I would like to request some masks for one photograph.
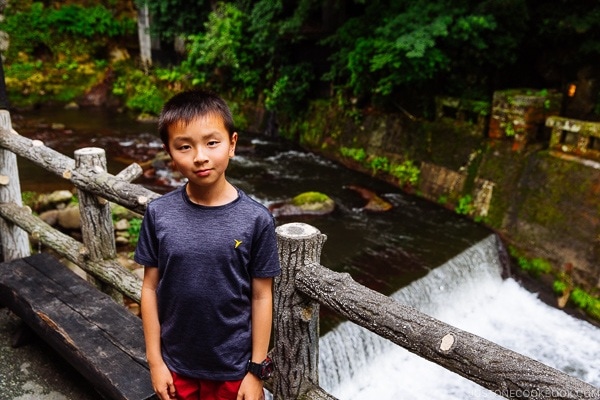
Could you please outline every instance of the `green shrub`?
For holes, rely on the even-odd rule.
[[[369,164],[369,168],[371,169],[373,175],[374,175],[378,172],[389,172],[390,164],[388,158],[384,156],[376,156],[372,158],[371,158],[368,164]]]
[[[407,160],[399,164],[392,164],[389,169],[390,174],[398,179],[400,184],[402,185],[407,183],[413,186],[417,184],[419,179],[420,173],[420,169],[411,160]]]
[[[136,245],[139,237],[141,225],[142,223],[142,218],[136,217],[135,217],[129,220],[129,222],[128,235],[129,233],[129,242],[132,246]]]
[[[467,194],[459,199],[458,204],[455,208],[455,212],[458,214],[464,215],[468,215],[472,213],[474,208],[473,201],[473,199],[471,195]]]
[[[11,5],[5,9],[5,20],[0,24],[0,28],[10,35],[11,43],[7,53],[9,63],[20,54],[31,56],[42,48],[58,61],[58,56],[70,58],[76,58],[81,56],[92,57],[103,47],[107,45],[109,39],[134,33],[137,25],[132,17],[115,16],[110,10],[100,4],[89,8],[74,4],[69,4],[58,7],[45,7],[42,2],[33,2],[30,7],[20,9]]]
[[[561,295],[563,295],[568,288],[569,286],[565,281],[559,280],[558,279],[553,282],[553,290],[556,294]]]
[[[137,112],[158,115],[164,103],[170,95],[163,92],[156,76],[146,74],[140,70],[129,70],[127,74],[123,74],[118,76],[113,85],[112,93],[117,96],[124,99],[127,108]]]
[[[519,266],[522,270],[527,272],[533,276],[537,277],[543,274],[552,273],[552,265],[546,260],[539,258],[528,259],[519,255],[517,258],[517,262]]]
[[[362,163],[366,160],[367,156],[366,151],[362,148],[355,148],[341,147],[340,149],[340,153],[345,157],[349,158],[360,163]]]

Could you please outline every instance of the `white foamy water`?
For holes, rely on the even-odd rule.
[[[600,388],[600,329],[541,302],[535,294],[529,292],[512,279],[503,280],[500,274],[501,268],[497,251],[496,239],[491,236],[392,296],[400,302],[411,306],[442,321],[506,347]],[[415,355],[347,321],[320,339],[320,386],[341,400],[376,399],[428,400],[501,399],[501,397],[462,377]]]

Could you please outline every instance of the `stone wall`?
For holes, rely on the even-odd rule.
[[[375,114],[357,116],[339,116],[326,104],[315,104],[300,129],[290,131],[306,148],[366,173],[373,173],[366,165],[373,157],[385,157],[392,162],[411,160],[421,167],[419,184],[415,186],[401,184],[392,176],[382,173],[376,175],[380,178],[398,184],[410,192],[453,209],[468,196],[473,203],[468,215],[499,232],[508,244],[514,246],[531,258],[541,257],[550,261],[556,271],[570,270],[566,265],[573,265],[573,280],[587,288],[600,286],[600,164],[592,160],[558,157],[555,152],[548,149],[549,132],[543,132],[543,120],[537,137],[528,136],[526,143],[520,142],[515,147],[515,138],[508,136],[493,138],[481,131],[481,119],[474,122],[449,118],[439,118],[434,122],[409,118],[405,115]],[[345,148],[364,148],[367,159],[361,162],[342,155],[340,149]]]

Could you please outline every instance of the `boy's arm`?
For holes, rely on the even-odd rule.
[[[273,278],[252,278],[252,313],[251,317],[252,331],[252,348],[251,361],[257,363],[261,363],[267,356],[271,333],[272,321],[273,296],[272,291]],[[262,381],[251,373],[247,373],[241,384],[238,394],[238,399],[251,400],[260,400],[264,399]]]
[[[273,278],[253,278],[252,283],[252,362],[260,363],[266,358],[271,335],[272,324],[273,296],[272,290]]]
[[[146,347],[146,353],[151,374],[151,378],[154,390],[159,396],[161,400],[166,400],[175,395],[175,390],[171,374],[163,360],[161,352],[160,337],[160,325],[158,315],[156,290],[159,279],[158,268],[152,267],[144,267],[144,277],[142,285],[141,302],[141,311],[143,328]]]

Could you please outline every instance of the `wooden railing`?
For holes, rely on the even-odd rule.
[[[276,399],[336,399],[320,387],[318,376],[319,306],[323,304],[353,322],[428,360],[436,363],[506,398],[600,399],[599,389],[555,369],[440,321],[356,283],[349,275],[332,271],[320,265],[320,255],[326,236],[308,224],[291,223],[277,227],[277,233],[282,274],[275,282],[274,313],[274,346],[271,352],[277,367],[274,379],[267,386]],[[114,238],[109,211],[109,202],[117,203],[142,214],[148,202],[160,195],[130,182],[142,171],[135,163],[116,176],[107,173],[103,150],[94,147],[75,151],[75,159],[71,159],[47,147],[42,143],[21,136],[10,127],[10,115],[0,112],[2,124],[0,131],[0,214],[2,247],[5,258],[25,257],[30,254],[27,233],[59,253],[105,284],[139,303],[141,280],[116,262],[114,254]],[[21,205],[15,154],[26,158],[45,169],[53,172],[73,183],[79,191],[83,244],[53,229]]]
[[[0,120],[3,124],[0,129],[0,145],[4,154],[3,167],[0,173],[4,182],[0,207],[1,220],[6,224],[6,230],[1,231],[2,249],[5,261],[29,255],[29,243],[25,232],[56,251],[95,278],[135,301],[140,302],[141,283],[138,277],[118,263],[116,256],[113,228],[109,201],[122,205],[133,211],[143,214],[147,203],[160,195],[139,185],[129,183],[142,173],[140,165],[133,164],[116,176],[109,174],[106,170],[105,150],[98,148],[87,148],[76,151],[74,160],[45,146],[42,142],[25,138],[12,129],[8,112],[0,110]],[[20,187],[15,154],[26,158],[35,164],[70,181],[78,190],[82,227],[83,244],[56,230],[31,213],[29,209],[21,206],[21,193],[15,190],[13,186]],[[19,226],[23,231],[14,228]]]

